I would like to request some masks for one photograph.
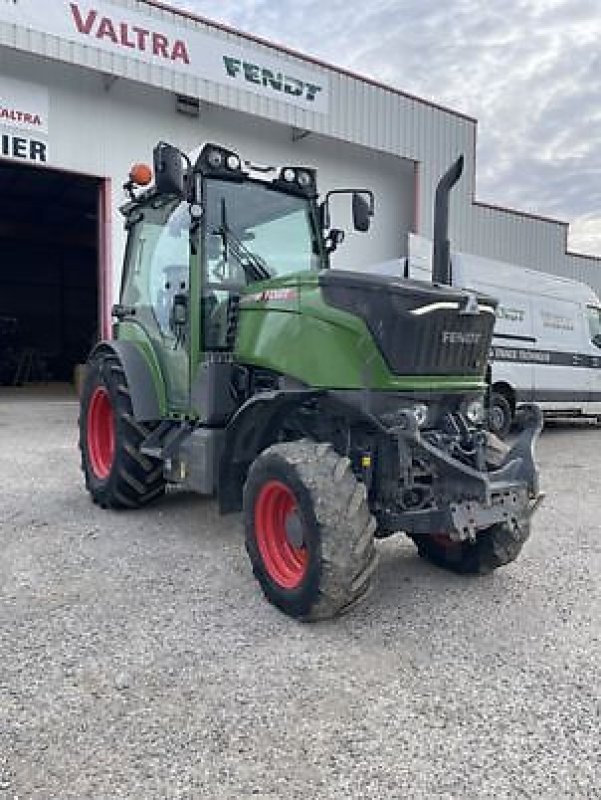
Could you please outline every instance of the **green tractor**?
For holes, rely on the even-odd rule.
[[[302,620],[324,619],[344,611],[366,594],[376,565],[375,539],[404,531],[415,543],[421,557],[460,573],[486,573],[515,560],[529,535],[531,517],[541,498],[533,452],[542,417],[536,405],[521,408],[521,432],[509,448],[486,429],[487,360],[495,317],[495,299],[449,286],[448,196],[462,169],[461,157],[440,180],[436,195],[433,284],[329,268],[330,257],[345,235],[331,225],[331,195],[349,194],[355,231],[367,231],[374,211],[373,193],[366,190],[336,190],[319,202],[315,171],[306,167],[257,168],[221,146],[207,144],[193,163],[174,146],[160,142],[154,150],[154,186],[148,168],[132,170],[124,212],[128,234],[120,299],[115,308],[114,339],[98,343],[89,357],[81,398],[80,443],[86,486],[96,504],[108,509],[131,509],[146,505],[174,486],[217,497],[221,513],[243,511],[247,549],[254,573],[268,599],[287,614]]]

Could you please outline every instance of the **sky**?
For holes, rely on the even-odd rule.
[[[472,116],[478,120],[476,198],[484,201],[570,222],[568,249],[601,256],[601,0],[369,0],[174,0],[166,0],[171,4],[292,48]]]

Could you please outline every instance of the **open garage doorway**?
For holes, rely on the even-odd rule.
[[[104,182],[99,179],[48,169],[43,169],[2,161],[0,165],[0,326],[0,386],[56,386],[73,383],[76,365],[84,362],[91,347],[100,334],[101,280],[101,218],[103,206]]]

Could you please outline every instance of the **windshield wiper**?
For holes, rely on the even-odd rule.
[[[222,239],[224,252],[224,259],[227,260],[229,251],[231,252],[242,268],[247,276],[253,281],[270,279],[272,277],[268,269],[261,259],[246,247],[240,239],[236,236],[227,223],[227,214],[225,201],[222,197],[221,204],[221,224],[218,232]]]

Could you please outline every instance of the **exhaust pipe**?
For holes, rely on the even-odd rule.
[[[461,155],[440,179],[435,194],[434,234],[433,243],[432,283],[451,284],[450,244],[448,237],[448,221],[449,195],[451,190],[462,175],[465,156]]]

